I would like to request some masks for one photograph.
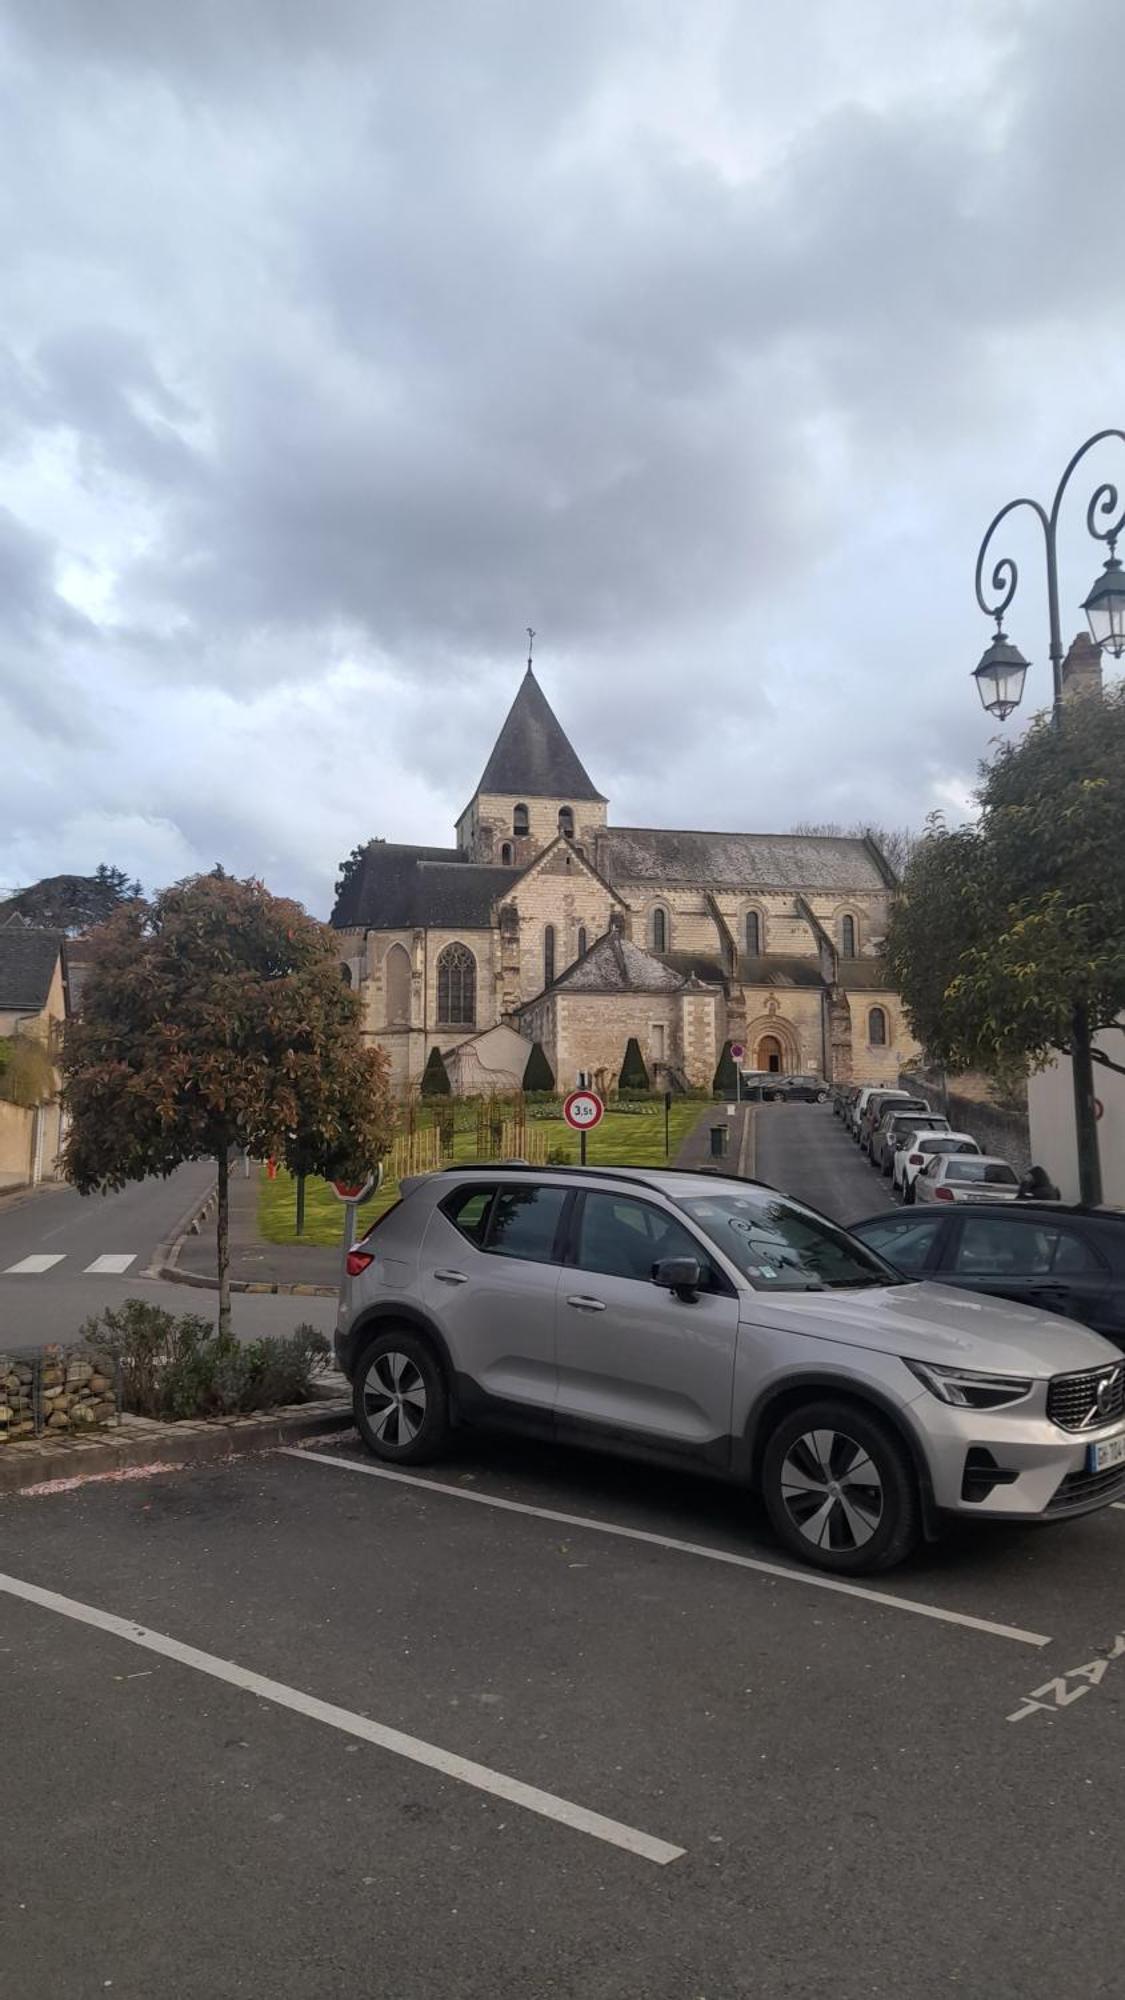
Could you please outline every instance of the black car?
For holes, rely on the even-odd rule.
[[[762,1094],[766,1100],[793,1102],[827,1102],[828,1088],[824,1079],[815,1075],[795,1075],[775,1078],[764,1086]]]
[[[852,1232],[909,1278],[947,1283],[1064,1315],[1090,1327],[1125,1351],[1125,1215],[1055,1203],[1017,1202],[887,1211],[850,1226]]]

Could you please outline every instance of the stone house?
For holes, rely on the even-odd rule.
[[[419,1081],[431,1046],[457,1052],[455,1089],[490,1067],[511,1074],[518,1065],[509,1040],[501,1061],[476,1063],[472,1044],[501,1025],[542,1044],[561,1087],[586,1070],[615,1083],[627,1041],[635,1034],[657,1087],[710,1086],[725,1041],[745,1044],[747,1067],[887,1083],[917,1051],[878,955],[896,878],[871,839],[612,827],[607,808],[546,700],[530,665],[449,849],[372,841],[346,875],[330,921],[339,932],[344,971],[362,996],[366,1033],[388,1051],[400,1090]]]
[[[58,1179],[62,1129],[58,1071],[55,1067],[68,1008],[66,950],[63,935],[12,921],[0,926],[0,1164],[0,1190]],[[17,1088],[18,1101],[13,1101],[14,1079],[21,1075],[24,1083],[41,1071],[43,1080],[34,1103],[24,1102],[25,1089]],[[45,1063],[21,1064],[22,1044],[34,1044],[49,1060]]]

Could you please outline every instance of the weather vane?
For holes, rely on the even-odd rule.
[[[529,626],[526,628],[528,635],[529,645],[527,666],[529,673],[532,669],[532,661],[533,645],[535,636],[535,630]]]

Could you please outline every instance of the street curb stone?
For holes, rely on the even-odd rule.
[[[253,1281],[233,1278],[230,1282],[230,1292],[248,1294],[323,1297],[336,1298],[339,1289],[335,1286],[279,1281]],[[176,1265],[166,1262],[156,1266],[147,1274],[165,1281],[214,1292],[218,1290],[218,1281],[200,1274],[181,1271]]]
[[[346,1428],[354,1420],[350,1398],[337,1399],[215,1420],[192,1420],[169,1424],[128,1416],[109,1433],[70,1440],[37,1440],[6,1445],[0,1455],[0,1494],[16,1493],[61,1479],[102,1477],[132,1466],[201,1464],[262,1451]]]

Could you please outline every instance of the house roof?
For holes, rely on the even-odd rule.
[[[45,1006],[64,941],[61,933],[9,923],[0,928],[0,1009],[37,1014]]]
[[[598,940],[554,982],[555,988],[573,992],[617,993],[625,992],[658,993],[679,992],[688,982],[684,976],[662,960],[626,939],[617,929],[613,929]]]
[[[504,896],[523,871],[518,869],[489,867],[468,863],[458,849],[405,845],[376,841],[368,845],[360,864],[345,885],[329,920],[338,929],[440,927],[489,928],[495,901]]]
[[[549,704],[529,665],[482,774],[476,792],[516,797],[546,797],[562,800],[605,801],[590,779]]]
[[[738,833],[615,827],[597,831],[596,863],[611,883],[641,882],[698,884],[709,888],[883,890],[889,886],[874,847],[864,838]]]

